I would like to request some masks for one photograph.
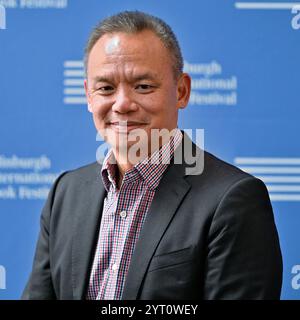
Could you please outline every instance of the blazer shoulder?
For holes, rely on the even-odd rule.
[[[204,173],[208,174],[209,175],[214,176],[217,178],[234,182],[240,180],[242,180],[248,178],[255,178],[254,176],[225,161],[220,159],[214,155],[206,151],[204,151]]]
[[[205,193],[210,197],[214,198],[218,202],[228,191],[245,183],[248,185],[248,183],[261,187],[265,190],[265,186],[263,182],[252,175],[243,171],[237,167],[218,158],[212,154],[204,150],[204,168],[202,173],[198,175],[186,177],[191,184],[196,192]]]
[[[75,169],[69,170],[64,172],[60,177],[61,182],[67,183],[71,182],[80,181],[88,181],[95,180],[95,178],[101,174],[101,166],[98,162],[95,162],[88,164]]]
[[[96,182],[101,184],[101,166],[98,162],[94,162],[72,170],[65,171],[57,178],[52,187],[53,192],[58,193],[63,193],[67,190],[80,188],[83,183],[88,183],[90,184]]]

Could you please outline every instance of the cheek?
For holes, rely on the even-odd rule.
[[[164,121],[169,119],[167,118],[172,118],[175,113],[176,115],[176,104],[177,100],[176,99],[176,95],[175,95],[170,92],[166,92],[163,94],[161,94],[153,97],[153,98],[148,109],[153,115],[153,117],[155,117],[159,118]]]
[[[139,101],[140,106],[148,113],[153,115],[154,116],[158,115],[162,113],[168,108],[168,106],[169,102],[170,104],[169,97],[162,93],[157,93],[148,96],[142,97]]]
[[[99,124],[97,125],[104,123],[106,118],[107,118],[109,111],[111,108],[109,104],[97,103],[96,102],[93,106],[93,116],[95,123]]]

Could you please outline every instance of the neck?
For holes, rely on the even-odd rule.
[[[116,178],[117,182],[118,189],[120,189],[122,182],[124,176],[126,172],[133,168],[134,164],[133,164],[129,162],[127,156],[125,156],[114,151],[113,150],[116,161],[116,162],[118,169],[118,173]]]
[[[141,144],[140,147],[136,149],[133,155],[129,154],[130,149],[122,150],[117,148],[113,148],[113,153],[115,157],[118,169],[118,176],[117,180],[118,184],[118,188],[120,188],[125,173],[134,167],[134,165],[140,162],[146,158],[149,157],[156,151],[162,147],[162,145],[168,143],[171,137],[172,136],[168,135],[164,137],[159,137],[158,143],[151,147],[151,142],[148,142],[148,148],[143,148]],[[148,153],[146,152],[143,153],[143,151],[148,151]]]

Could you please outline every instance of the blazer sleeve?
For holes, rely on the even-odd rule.
[[[49,242],[50,224],[51,212],[57,186],[60,179],[66,172],[65,172],[57,178],[50,191],[46,202],[43,208],[40,220],[40,230],[35,253],[32,270],[29,279],[23,292],[21,298],[23,300],[46,300],[50,299],[54,300],[57,298],[55,294],[52,282],[51,275],[50,257],[49,246]]]
[[[279,241],[274,219],[272,208],[267,190],[263,182],[253,177],[248,177],[237,182],[226,191],[218,205],[213,218],[209,233],[209,238],[205,278],[204,299],[248,299],[264,299],[271,300],[280,298],[282,279],[282,259]]]

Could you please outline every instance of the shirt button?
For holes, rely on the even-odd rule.
[[[121,218],[126,218],[127,214],[127,212],[125,211],[121,211],[120,214]]]
[[[114,263],[112,266],[112,270],[115,271],[119,268],[118,267],[117,263]]]

